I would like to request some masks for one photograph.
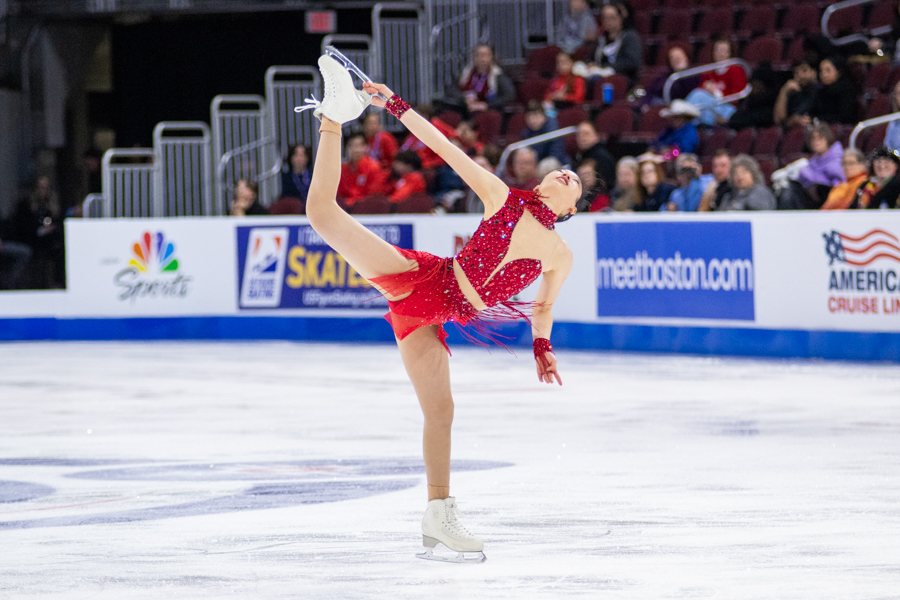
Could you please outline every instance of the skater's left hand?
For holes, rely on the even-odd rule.
[[[394,94],[386,85],[377,83],[363,82],[363,91],[373,96],[372,97],[372,105],[383,108],[385,105],[385,101],[380,98],[377,94],[380,94],[389,100]]]
[[[557,383],[561,386],[562,382],[557,369],[557,361],[554,354],[551,352],[547,352],[543,356],[547,363],[545,366],[540,360],[536,360],[537,372],[540,381],[551,384],[553,383],[555,378]]]

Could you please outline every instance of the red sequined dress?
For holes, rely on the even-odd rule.
[[[445,348],[447,334],[442,325],[449,322],[474,328],[476,332],[493,341],[498,341],[487,325],[487,321],[508,321],[528,319],[533,303],[508,301],[532,283],[541,273],[541,261],[534,259],[519,259],[511,261],[494,273],[507,254],[514,230],[526,208],[546,229],[555,229],[556,214],[543,203],[536,192],[511,189],[506,202],[495,214],[482,222],[462,251],[455,257],[469,281],[488,308],[481,311],[476,310],[460,290],[453,268],[453,257],[442,258],[426,252],[397,248],[400,253],[419,264],[407,272],[371,278],[371,282],[390,295],[396,296],[411,292],[409,296],[399,301],[389,301],[390,311],[385,317],[391,324],[397,337],[401,340],[419,327],[438,324],[438,335]],[[478,343],[482,342],[460,327],[465,337]]]

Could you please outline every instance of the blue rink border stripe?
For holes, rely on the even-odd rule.
[[[900,333],[878,333],[727,328],[677,327],[554,322],[552,340],[555,347],[573,349],[662,352],[748,356],[815,358],[878,361],[900,361]],[[390,326],[382,319],[368,318],[247,317],[180,317],[176,318],[74,319],[35,318],[0,319],[0,341],[77,340],[280,340],[338,342],[392,342],[394,338]],[[507,338],[506,344],[516,347],[531,346],[531,328],[525,323],[498,324],[497,330]],[[467,344],[453,325],[447,327],[450,344]]]

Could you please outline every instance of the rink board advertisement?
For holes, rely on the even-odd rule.
[[[678,317],[696,319],[754,320],[754,282],[751,226],[749,222],[656,222],[652,223],[596,223],[596,256],[597,316],[658,317]]]
[[[236,232],[237,255],[238,309],[382,309],[387,306],[387,300],[373,289],[340,254],[333,249],[308,225],[238,226]],[[413,248],[413,224],[386,223],[367,225],[368,229],[387,242],[402,248]]]

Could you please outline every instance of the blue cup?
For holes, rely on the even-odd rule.
[[[603,101],[604,104],[610,104],[613,102],[614,88],[613,84],[606,83],[602,85]]]

